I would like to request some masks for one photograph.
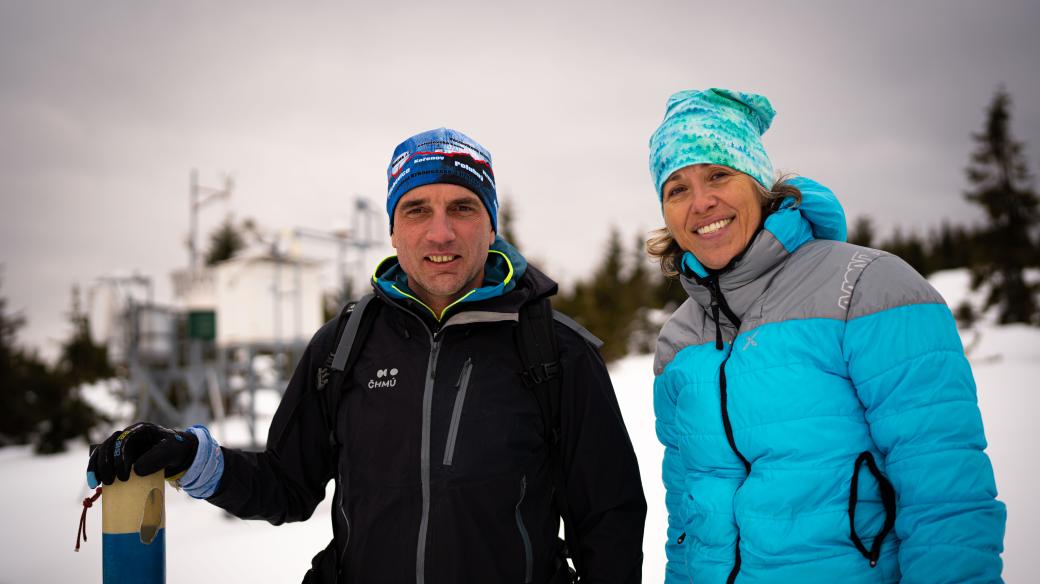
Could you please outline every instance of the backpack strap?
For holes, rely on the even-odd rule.
[[[558,340],[554,329],[552,308],[547,299],[540,299],[521,308],[518,320],[517,343],[523,365],[523,369],[520,375],[524,385],[535,393],[541,412],[545,437],[552,448],[556,448],[559,438],[559,409],[561,368],[559,356]]]
[[[353,364],[360,352],[361,343],[354,343],[359,338],[364,339],[370,330],[378,307],[378,302],[370,307],[371,301],[375,298],[374,294],[367,294],[358,301],[349,303],[343,308],[337,322],[337,331],[334,351],[326,362],[327,366],[319,369],[317,389],[320,393],[319,397],[329,434],[330,445],[338,448],[340,444],[336,434],[336,419],[344,383]]]
[[[333,347],[322,366],[318,368],[315,387],[323,418],[329,431],[329,444],[333,452],[332,467],[337,469],[341,462],[342,445],[337,434],[337,417],[346,379],[364,344],[356,341],[364,339],[370,331],[380,307],[380,302],[371,303],[375,295],[367,294],[358,301],[346,303],[337,320]],[[349,537],[349,532],[343,536],[337,520],[337,514],[333,512],[332,519],[333,538],[329,545],[312,560],[312,567],[304,577],[304,583],[334,581],[340,570],[338,553],[341,537]],[[344,492],[349,492],[349,485],[343,481],[343,475],[337,472],[334,501],[344,501]]]
[[[561,368],[558,343],[553,323],[558,322],[577,333],[597,350],[604,344],[601,340],[568,316],[552,309],[549,299],[542,299],[534,303],[526,305],[520,309],[517,343],[524,368],[520,375],[525,386],[533,391],[538,400],[547,440],[554,448],[559,439],[560,421]]]
[[[553,310],[553,316],[554,320],[566,326],[573,331],[581,336],[588,343],[598,350],[603,346],[604,342],[577,322],[565,314],[557,310]]]
[[[562,389],[562,369],[560,361],[558,339],[553,325],[558,313],[554,313],[549,300],[545,298],[525,305],[520,309],[517,333],[517,343],[523,366],[520,376],[525,386],[534,393],[541,414],[545,436],[549,449],[549,466],[553,492],[553,500],[563,520],[565,531],[565,544],[562,549],[563,561],[568,557],[574,559],[570,552],[577,549],[577,536],[567,500],[560,439],[560,404]],[[578,324],[564,316],[569,321],[582,330]],[[580,574],[580,567],[575,560],[575,566]]]
[[[370,302],[374,299],[374,294],[369,293],[355,303],[349,303],[344,309],[348,317],[344,329],[338,333],[338,344],[332,362],[331,369],[339,371],[345,371],[348,359],[359,329],[365,310]],[[339,321],[343,321],[342,314]]]

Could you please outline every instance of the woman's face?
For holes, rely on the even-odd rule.
[[[752,177],[725,166],[709,164],[695,164],[676,171],[665,182],[663,188],[663,212],[666,226],[682,249],[693,253],[703,266],[714,269],[722,268],[745,249],[759,225],[762,215],[761,205]]]

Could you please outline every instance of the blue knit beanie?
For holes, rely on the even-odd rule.
[[[396,147],[387,171],[388,189],[386,209],[389,216],[391,234],[394,226],[394,210],[404,194],[417,187],[430,184],[445,183],[459,185],[475,193],[482,202],[490,217],[492,229],[497,232],[497,217],[498,203],[490,153],[478,143],[461,132],[446,128],[440,128],[418,134],[407,139]]]
[[[650,171],[660,200],[662,196],[662,186],[672,173],[687,166],[704,163],[724,165],[749,175],[767,189],[771,189],[774,183],[774,170],[759,137],[769,128],[775,113],[767,98],[760,95],[716,88],[705,90],[686,90],[673,94],[668,101],[664,119],[650,139]]]

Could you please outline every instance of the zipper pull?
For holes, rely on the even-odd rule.
[[[432,342],[430,350],[431,354],[431,368],[429,374],[430,379],[436,379],[436,375],[438,366],[438,362],[437,355],[440,351],[438,333],[433,335],[432,336]]]
[[[684,532],[677,538],[676,543],[681,545],[684,541],[686,537],[686,532]]]

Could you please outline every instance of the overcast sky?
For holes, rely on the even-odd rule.
[[[234,196],[203,209],[200,230],[205,233],[228,214],[253,218],[268,229],[330,229],[350,222],[353,195],[364,195],[381,208],[385,194],[385,166],[396,143],[416,132],[444,125],[461,129],[492,152],[501,197],[514,201],[522,249],[564,283],[585,275],[600,253],[611,225],[619,226],[627,242],[662,223],[647,169],[647,142],[671,93],[684,88],[726,87],[763,93],[779,112],[764,141],[776,167],[814,178],[835,189],[850,216],[871,215],[879,226],[932,227],[944,219],[967,223],[979,220],[980,213],[963,201],[964,168],[993,92],[1002,84],[1014,98],[1013,133],[1026,144],[1030,169],[1040,173],[1040,2],[913,1],[837,2],[514,2],[510,3],[358,2],[23,2],[0,0],[0,295],[29,319],[20,339],[51,354],[64,333],[71,285],[87,287],[99,276],[138,271],[155,279],[158,300],[170,300],[169,271],[187,264],[189,171],[198,167],[202,183],[218,187],[224,172],[235,175]],[[314,248],[330,259],[334,250]]]

